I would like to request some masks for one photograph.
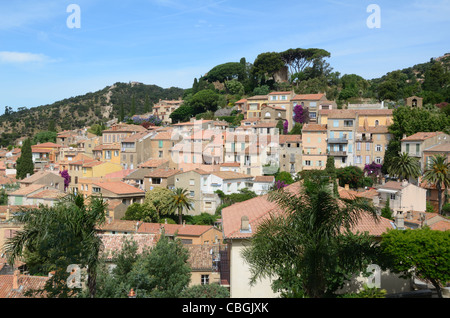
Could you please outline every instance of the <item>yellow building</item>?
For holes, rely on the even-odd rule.
[[[95,159],[98,160],[105,162],[108,162],[116,164],[121,164],[120,160],[121,150],[119,142],[114,144],[103,144],[98,146],[93,149],[93,154]]]
[[[82,173],[81,177],[84,178],[99,178],[103,177],[108,174],[115,172],[121,171],[122,169],[121,165],[116,163],[96,161],[91,161],[93,162],[87,162],[82,165]]]

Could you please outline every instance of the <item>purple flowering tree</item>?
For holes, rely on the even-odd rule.
[[[294,122],[299,123],[304,123],[305,121],[305,111],[301,105],[296,105],[293,110],[294,114]]]
[[[64,171],[60,171],[59,173],[64,179],[64,191],[66,191],[66,189],[67,189],[69,185],[71,180],[71,176],[69,175],[68,170],[62,170]]]
[[[275,182],[274,187],[275,190],[278,190],[287,186],[287,185],[284,181],[280,180],[279,180]]]
[[[365,172],[367,176],[371,177],[375,181],[381,174],[382,165],[374,162],[370,163],[372,164],[366,164],[364,168],[364,172]]]
[[[283,134],[285,134],[285,136],[288,132],[288,120],[286,120],[283,125]]]
[[[307,120],[309,115],[308,114],[308,109],[303,108],[303,106],[301,105],[295,105],[294,108],[294,122],[301,124],[307,123],[306,122]]]

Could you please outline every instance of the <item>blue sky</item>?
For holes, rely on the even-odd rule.
[[[450,52],[450,0],[398,0],[394,1],[376,0],[287,0],[283,1],[253,0],[74,0],[23,0],[0,1],[0,115],[6,106],[31,108],[101,89],[116,82],[138,81],[147,84],[155,84],[166,88],[172,86],[190,88],[194,78],[199,77],[215,66],[227,62],[237,62],[243,57],[252,63],[259,53],[285,50],[289,48],[322,48],[331,52],[330,65],[342,74],[355,73],[368,79],[382,76],[388,72],[421,63]],[[369,28],[366,21],[373,12],[366,12],[369,4],[377,4],[381,11],[381,28]],[[73,12],[66,10],[71,3],[80,7],[80,28],[69,28],[66,21]]]

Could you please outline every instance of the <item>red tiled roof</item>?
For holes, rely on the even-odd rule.
[[[302,127],[302,131],[326,131],[327,129],[327,125],[317,124],[306,124]]]
[[[14,275],[0,275],[0,298],[29,298],[23,294],[28,290],[36,290],[43,289],[44,285],[48,281],[49,277],[41,277],[35,276],[21,275],[18,277],[18,281],[19,289],[13,289]],[[36,297],[43,297],[38,295]]]
[[[145,177],[164,178],[170,177],[179,173],[182,170],[174,169],[156,169],[146,174]]]
[[[436,136],[440,134],[443,134],[443,132],[419,132],[412,135],[402,139],[401,141],[419,141],[428,139]]]
[[[138,167],[143,168],[156,168],[168,162],[170,160],[164,159],[151,159],[139,165],[138,166]]]
[[[94,183],[93,185],[100,187],[116,194],[133,194],[140,193],[144,194],[145,192],[135,187],[120,181],[115,181],[117,182],[102,182]]]
[[[300,143],[302,140],[302,135],[279,135],[279,144],[284,144],[288,142],[291,143]]]
[[[319,94],[299,94],[294,96],[294,98],[292,98],[292,101],[299,100],[319,100],[325,96],[325,94],[321,94],[321,93]]]
[[[258,225],[272,214],[277,214],[281,211],[277,203],[269,201],[267,195],[262,195],[243,202],[237,203],[223,209],[222,208],[223,229],[224,237],[225,239],[242,238],[251,238],[253,234],[257,231]],[[362,232],[368,231],[370,235],[378,236],[388,229],[394,228],[388,219],[382,218],[377,222],[370,216],[366,213],[362,213],[361,218],[356,226],[352,229],[353,233],[357,231]],[[250,227],[250,231],[246,232],[241,232],[241,218],[244,216],[248,216]],[[300,189],[300,183],[295,182],[284,189],[293,193],[299,193]]]

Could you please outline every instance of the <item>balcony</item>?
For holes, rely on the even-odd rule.
[[[348,144],[348,141],[346,137],[342,137],[344,138],[329,138],[328,141],[329,144]]]
[[[347,156],[347,152],[345,151],[331,151],[330,149],[329,154],[329,156],[338,157],[345,157]]]

